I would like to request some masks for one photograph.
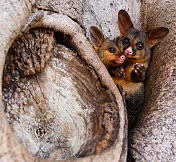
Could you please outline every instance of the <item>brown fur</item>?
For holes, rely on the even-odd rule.
[[[148,32],[140,31],[134,28],[130,18],[127,12],[123,10],[120,10],[118,16],[118,21],[119,29],[121,34],[121,38],[115,39],[116,43],[120,49],[126,56],[127,58],[123,66],[125,70],[125,76],[124,80],[135,82],[143,82],[145,78],[145,74],[149,64],[151,56],[151,48],[156,45],[167,35],[169,31],[167,28],[161,27],[152,30]],[[131,46],[133,50],[134,55],[129,55],[128,57],[124,51],[130,46]],[[139,71],[134,65],[137,63],[143,66],[144,68],[140,70],[139,66],[138,65]],[[137,46],[138,42],[143,44],[143,48],[138,50]],[[128,39],[128,43],[124,44],[124,39]]]
[[[123,79],[125,83],[125,81],[136,82],[143,82],[145,78],[146,71],[148,67],[150,61],[151,55],[151,48],[159,43],[168,33],[169,32],[167,28],[162,27],[155,29],[152,30],[148,32],[140,31],[134,28],[130,18],[127,12],[123,10],[120,10],[118,16],[118,22],[120,33],[121,33],[121,37],[117,39],[115,39],[115,41],[117,45],[127,58],[124,62],[123,67],[125,71],[125,76]],[[133,55],[126,55],[125,50],[130,46],[131,46],[133,51]],[[122,78],[118,77],[115,79],[116,83],[121,83],[122,82]],[[137,48],[137,44],[142,42],[143,46],[142,50]],[[135,66],[136,63],[143,66],[143,69],[139,66]],[[127,41],[125,45],[124,43],[124,39],[128,39],[128,43]]]
[[[123,54],[113,41],[105,40],[103,34],[97,27],[93,26],[90,28],[90,33],[92,44],[93,42],[94,47],[100,58],[105,65],[108,70],[110,67],[114,67],[121,66],[123,63],[125,61],[120,58]],[[110,52],[109,49],[112,48],[116,51],[114,52]],[[117,63],[120,61],[121,61],[121,63]]]
[[[114,40],[121,51],[126,57],[127,58],[124,63],[123,66],[125,73],[125,77],[114,76],[113,79],[115,83],[121,85],[127,95],[126,96],[127,107],[129,116],[129,120],[133,120],[133,113],[132,109],[137,112],[142,103],[144,96],[144,88],[143,81],[145,80],[145,76],[151,57],[151,48],[156,45],[167,35],[169,31],[167,28],[161,27],[148,31],[149,32],[140,31],[134,28],[130,18],[127,12],[123,10],[120,10],[118,16],[118,24],[120,32],[121,37],[120,38],[118,37],[114,39]],[[126,51],[129,47],[132,47],[133,54],[129,55]]]

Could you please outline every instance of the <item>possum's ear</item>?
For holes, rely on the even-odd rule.
[[[133,23],[132,25],[131,19],[128,13],[124,10],[120,10],[118,14],[118,26],[120,31],[120,35],[122,36],[125,35],[126,32],[131,28],[133,28]]]
[[[163,37],[166,37],[169,32],[169,29],[164,27],[161,27],[154,29],[150,31],[149,30],[148,37],[148,44],[151,48],[152,47],[156,45],[161,41],[165,38]]]
[[[96,27],[95,26],[91,26],[90,29],[90,37],[92,42],[95,47],[100,47],[104,41],[104,36],[102,32]]]

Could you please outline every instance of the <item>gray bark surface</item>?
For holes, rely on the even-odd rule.
[[[119,10],[124,9],[129,13],[136,28],[139,29],[141,28],[140,19],[140,10],[141,2],[137,0],[132,1],[130,0],[125,1],[123,0],[88,0],[84,1],[82,0],[83,12],[83,23],[85,27],[87,37],[89,37],[89,32],[90,26],[97,26],[103,33],[105,37],[105,38],[114,39],[115,37],[120,35],[118,28],[117,21],[117,17]]]
[[[169,1],[160,0],[162,1],[149,0],[151,1],[144,1],[142,5],[142,18],[143,26],[145,30],[162,26],[170,28],[169,34],[154,50],[153,58],[149,67],[146,83],[145,94],[145,103],[138,121],[136,126],[131,133],[130,140],[130,151],[133,157],[137,161],[175,161],[176,157],[176,144],[175,140],[176,136],[176,122],[175,118],[176,114],[176,73],[175,64],[176,66],[175,57],[176,46],[175,42],[176,28],[175,22],[176,12],[175,14],[176,6],[176,1],[173,0]]]

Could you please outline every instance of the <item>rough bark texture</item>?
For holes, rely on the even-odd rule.
[[[161,26],[168,27],[170,31],[169,35],[155,48],[153,56],[148,72],[146,83],[145,103],[138,121],[137,125],[131,133],[130,142],[130,151],[133,157],[137,161],[175,161],[176,157],[176,133],[176,119],[175,121],[176,111],[175,107],[176,103],[176,81],[175,56],[176,46],[175,42],[176,28],[175,22],[176,12],[176,0],[167,1],[163,0],[159,1],[153,0],[148,0],[143,2],[142,7],[142,20],[144,29],[148,30],[152,28]]]
[[[15,133],[22,141],[25,146],[35,155],[41,158],[48,159],[67,159],[73,157],[79,157],[94,154],[95,150],[99,153],[111,146],[114,142],[117,135],[117,129],[119,124],[118,107],[112,94],[102,87],[93,69],[88,68],[83,61],[80,60],[76,53],[60,45],[55,46],[54,39],[54,35],[52,31],[39,29],[31,30],[19,39],[17,39],[10,49],[6,59],[5,66],[8,62],[6,69],[10,70],[9,76],[13,76],[12,70],[18,77],[20,73],[21,78],[16,78],[11,82],[5,83],[3,89],[3,99],[5,107],[5,111],[7,115],[9,123],[14,127]],[[44,69],[44,65],[48,62],[48,64]],[[28,77],[26,76],[33,74],[35,75]],[[58,34],[56,39],[60,39]],[[104,138],[103,142],[99,142]],[[51,57],[50,61],[47,60]],[[42,71],[41,73],[35,73]]]
[[[5,59],[8,49],[20,32],[20,30],[27,20],[27,18],[30,14],[31,7],[28,1],[15,1],[11,2],[7,0],[3,1],[1,1],[0,10],[0,26],[1,30],[0,45],[0,66],[3,68],[0,68],[0,84],[2,84],[2,76]],[[21,159],[25,160],[23,161],[28,161],[29,158],[32,162],[34,159],[32,155],[28,152],[26,150],[23,145],[20,144],[13,135],[12,130],[11,130],[4,113],[2,101],[2,86],[0,86],[0,153],[1,161],[9,161],[9,162]]]
[[[137,0],[132,0],[134,1],[128,0],[127,1],[121,0],[82,0],[83,12],[83,23],[85,27],[87,37],[89,37],[89,32],[90,26],[97,26],[103,33],[106,38],[114,39],[114,38],[120,34],[118,28],[117,23],[117,19],[118,11],[122,9],[125,9],[130,15],[134,24],[137,29],[140,29],[141,26],[140,21],[140,10],[141,2]]]
[[[71,18],[77,22],[82,26],[83,26],[83,17],[82,19],[83,14],[82,9],[83,11],[82,7],[82,3],[81,5],[80,0],[58,0],[60,1],[56,0],[37,0],[35,3],[35,5],[37,8],[49,11],[57,12],[57,13],[69,16]]]
[[[30,30],[30,32],[25,33],[24,36],[20,37],[17,39],[15,41],[12,45],[7,54],[3,73],[3,85],[7,87],[9,87],[10,83],[15,84],[14,82],[20,79],[21,77],[34,74],[43,70],[46,64],[50,59],[51,56],[53,52],[54,47],[56,43],[54,36],[54,32],[50,30],[39,29],[37,30]]]
[[[77,156],[85,156],[93,153],[95,149],[97,153],[107,149],[105,152],[95,156],[91,156],[73,160],[72,161],[108,161],[125,161],[126,157],[126,145],[127,139],[126,113],[121,95],[113,82],[104,66],[87,40],[82,29],[75,21],[64,15],[54,14],[50,12],[44,12],[38,17],[33,13],[34,19],[28,19],[27,25],[34,27],[40,27],[49,28],[62,33],[64,37],[71,38],[70,47],[72,50],[62,46],[56,46],[50,61],[42,73],[28,77],[21,78],[10,86],[3,89],[4,94],[3,96],[5,107],[1,103],[0,124],[0,153],[1,161],[41,161],[29,153],[19,141],[23,142],[26,147],[34,154],[42,158],[61,159]],[[11,44],[20,32],[23,26],[27,29],[26,24],[27,19],[30,14],[32,6],[37,7],[37,3],[25,1],[16,1],[13,3],[3,1],[1,7],[2,14],[0,18],[2,23],[0,27],[3,34],[0,40],[1,45],[0,54],[0,66],[4,67],[5,56]],[[35,67],[35,63],[29,64],[30,61],[26,61],[18,67],[23,67],[27,64]],[[5,116],[4,107],[9,121],[13,128],[11,129]],[[0,91],[0,98],[2,102],[2,91]],[[36,49],[35,44],[32,44],[33,49]],[[2,69],[1,67],[0,77],[2,77]],[[96,146],[98,142],[98,147],[92,147],[92,144]],[[21,5],[21,10],[16,9]],[[9,7],[11,12],[5,9]],[[6,19],[10,21],[7,24]],[[72,52],[73,49],[78,52]],[[19,25],[15,25],[18,21]],[[58,107],[62,104],[62,108]],[[6,25],[10,28],[5,28]],[[17,140],[16,136],[20,137]],[[18,59],[17,64],[20,62]],[[45,10],[49,10],[47,7]]]

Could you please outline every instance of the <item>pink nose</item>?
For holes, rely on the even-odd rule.
[[[123,55],[121,56],[120,57],[121,60],[125,60],[127,58]]]
[[[126,53],[130,55],[134,54],[133,53],[132,47],[131,46],[129,47],[125,50],[125,54]]]

